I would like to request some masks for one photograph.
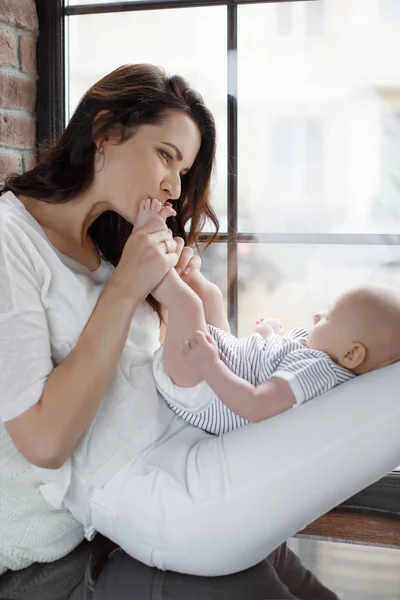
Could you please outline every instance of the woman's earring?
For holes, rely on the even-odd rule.
[[[103,145],[99,145],[101,146],[97,147],[96,154],[98,155],[98,159],[95,159],[96,163],[95,170],[96,172],[100,170],[104,167],[105,161],[105,155]],[[100,159],[101,161],[101,166],[99,166],[100,164]]]

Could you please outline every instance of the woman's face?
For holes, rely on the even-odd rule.
[[[143,125],[126,141],[121,143],[111,138],[103,144],[101,153],[96,155],[94,187],[98,197],[102,197],[109,210],[113,210],[132,223],[134,223],[140,202],[146,198],[157,199],[163,203],[179,198],[181,191],[181,177],[190,170],[200,149],[201,135],[198,127],[192,119],[183,112],[171,111],[160,125]]]

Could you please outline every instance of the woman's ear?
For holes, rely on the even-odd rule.
[[[339,359],[339,364],[345,368],[349,370],[353,371],[359,367],[366,360],[367,356],[367,348],[363,343],[359,342],[352,342],[350,346],[346,350],[345,354]]]
[[[108,120],[106,115],[111,115],[111,111],[107,110],[100,110],[95,116],[93,122],[92,131],[93,139],[96,145],[98,151],[100,154],[103,150],[103,145],[105,141],[108,141],[109,135],[104,133],[104,128],[107,124]],[[108,127],[105,128],[108,130]]]

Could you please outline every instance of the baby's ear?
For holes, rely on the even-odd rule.
[[[344,355],[339,361],[340,365],[349,370],[353,371],[359,367],[366,359],[367,355],[367,349],[363,343],[359,342],[353,342],[347,349]]]

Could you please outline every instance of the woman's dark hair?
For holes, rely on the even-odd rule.
[[[174,204],[177,215],[167,221],[174,235],[179,235],[189,244],[197,243],[199,233],[208,218],[218,231],[218,218],[209,203],[210,182],[215,156],[215,123],[201,96],[180,76],[167,77],[161,69],[152,65],[140,64],[121,66],[91,87],[81,100],[68,125],[58,140],[42,152],[37,165],[27,173],[10,175],[6,180],[3,192],[10,191],[17,195],[24,195],[46,202],[62,203],[71,200],[89,188],[94,178],[95,154],[99,140],[106,139],[110,131],[119,128],[121,135],[121,143],[130,138],[138,127],[145,124],[160,124],[170,111],[180,111],[190,116],[198,126],[201,134],[201,146],[192,168],[182,179],[180,197]],[[132,230],[132,225],[114,211],[107,211],[98,217],[89,229],[89,233],[105,259],[117,266],[126,241]],[[150,302],[160,315],[158,304],[150,297]],[[190,221],[189,233],[185,233],[185,225]]]

